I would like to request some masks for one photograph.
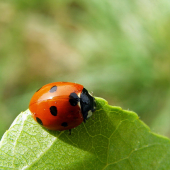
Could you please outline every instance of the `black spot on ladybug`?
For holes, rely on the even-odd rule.
[[[41,122],[41,118],[40,120],[37,116],[36,118],[37,122],[41,125],[43,125],[42,120]]]
[[[56,91],[57,90],[57,86],[53,86],[53,88],[52,86],[49,92],[52,93]]]
[[[69,101],[72,106],[76,106],[80,100],[77,94],[75,93],[71,93],[69,97],[70,98]]]
[[[43,87],[39,88],[36,92],[37,92]]]
[[[57,107],[55,106],[51,106],[50,109],[50,111],[53,116],[57,116]]]
[[[61,126],[66,127],[68,126],[67,122],[63,122],[61,125]]]

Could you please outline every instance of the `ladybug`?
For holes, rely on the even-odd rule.
[[[83,85],[78,84],[69,82],[55,82],[43,86],[34,94],[31,100],[29,105],[29,109],[31,112],[32,116],[34,119],[36,121],[41,125],[50,130],[60,130],[58,131],[66,130],[70,130],[71,132],[71,129],[76,127],[82,123],[83,121],[85,122],[92,114],[92,112],[94,112],[96,108],[96,104],[95,99],[83,86]]]

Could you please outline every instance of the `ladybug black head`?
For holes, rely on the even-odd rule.
[[[91,96],[85,88],[84,87],[80,96],[80,100],[81,110],[83,115],[84,121],[92,115],[92,111],[93,113],[96,109],[96,103],[94,97]]]

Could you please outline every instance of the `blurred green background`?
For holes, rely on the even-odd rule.
[[[121,1],[101,0],[93,0],[89,1],[83,0],[37,0],[23,1],[25,0],[5,1],[0,0],[0,113],[1,117],[0,122],[0,138],[18,114],[27,109],[30,100],[35,91],[45,84],[57,81],[68,81],[82,84],[95,95],[106,99],[112,105],[119,106],[136,112],[145,123],[150,126],[152,131],[170,137],[170,36],[170,1],[166,0],[157,1],[137,0],[125,0]]]

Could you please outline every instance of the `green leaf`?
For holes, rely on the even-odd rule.
[[[72,134],[70,136],[68,131],[49,131],[45,129],[33,120],[28,110],[20,114],[13,123],[9,129],[4,135],[0,144],[0,169],[34,169],[81,170],[118,170],[147,170],[158,169],[156,170],[170,169],[170,163],[169,159],[170,155],[170,140],[164,137],[152,133],[148,127],[139,119],[136,113],[129,111],[125,111],[118,107],[109,106],[105,100],[100,98],[96,98],[97,104],[97,110],[92,117],[88,119],[86,123],[84,123],[72,130]]]

